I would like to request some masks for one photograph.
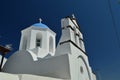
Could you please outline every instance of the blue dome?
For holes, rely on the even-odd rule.
[[[36,23],[31,26],[33,26],[43,28],[48,28],[48,26],[44,24],[40,23]]]

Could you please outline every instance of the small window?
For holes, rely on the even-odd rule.
[[[84,71],[82,66],[80,66],[80,72],[83,74]]]
[[[36,43],[35,41],[36,47],[40,47],[41,49],[42,45],[42,34],[41,33],[37,33],[36,36]]]
[[[36,39],[36,47],[41,47],[41,39]]]

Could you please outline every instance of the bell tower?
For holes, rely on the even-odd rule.
[[[80,30],[80,26],[77,23],[77,21],[74,15],[71,16],[73,17],[66,16],[68,17],[66,17],[61,20],[62,34],[56,50],[56,54],[54,55],[59,56],[64,55],[68,55],[69,67],[69,71],[71,76],[71,80],[93,80],[92,77],[92,72],[91,68],[89,64],[87,53],[86,53],[83,40],[83,36]]]
[[[69,46],[67,44],[71,43],[82,51],[85,52],[85,49],[83,40],[83,36],[80,30],[80,28],[78,24],[77,25],[77,21],[74,15],[71,16],[73,17],[66,16],[68,17],[63,18],[61,21],[62,32],[62,36],[61,37],[57,48],[58,48],[56,52],[57,53],[63,54],[59,52],[61,52],[61,48],[63,52],[68,53],[72,53],[67,51],[71,51],[71,49],[70,48],[72,47],[67,47]],[[65,47],[69,48],[68,50],[64,48],[67,48]],[[55,55],[60,55],[58,54],[57,54]]]
[[[36,56],[40,58],[43,58],[49,54],[52,56],[55,54],[55,42],[56,44],[55,40],[56,41],[55,39],[56,33],[52,31],[52,30],[48,28],[48,26],[40,22],[43,21],[41,20],[41,18],[39,23],[34,24],[31,26],[21,31],[22,34],[21,37],[20,45],[19,50],[25,50],[29,51],[29,52],[32,56],[32,57]]]

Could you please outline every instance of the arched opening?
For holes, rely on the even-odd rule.
[[[25,36],[24,35],[23,40],[22,49],[25,50],[26,50],[27,46],[27,37]]]
[[[74,25],[74,38],[76,44],[77,42],[76,31],[76,29]]]
[[[53,53],[53,38],[51,36],[49,39],[49,52]]]
[[[82,48],[82,42],[81,37],[79,40],[80,48]]]
[[[41,49],[42,45],[42,34],[41,33],[37,33],[36,38],[36,47],[40,47]]]
[[[83,75],[83,73],[86,72],[84,73],[88,75],[88,79],[86,80],[91,80],[90,72],[87,64],[83,56],[79,55],[81,56],[78,56],[79,62],[81,59],[82,63],[81,61],[82,64],[82,68],[80,65],[80,71]],[[86,70],[87,71],[85,71],[85,70]]]
[[[83,41],[82,38],[80,34],[81,33],[77,33],[79,34],[79,44],[81,49],[83,49],[83,43],[82,45]]]

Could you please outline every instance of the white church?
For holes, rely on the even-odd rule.
[[[75,17],[74,16],[70,17],[62,18],[61,23],[62,34],[58,44],[56,48],[56,33],[51,30],[48,26],[40,22],[38,23],[36,23],[25,29],[21,31],[21,38],[20,43],[19,50],[17,51],[7,60],[2,69],[2,72],[0,72],[0,80],[96,80],[96,76],[92,71],[92,70],[89,64],[88,57],[86,53],[84,44],[83,39],[82,33],[80,31],[79,25],[78,25]]]

